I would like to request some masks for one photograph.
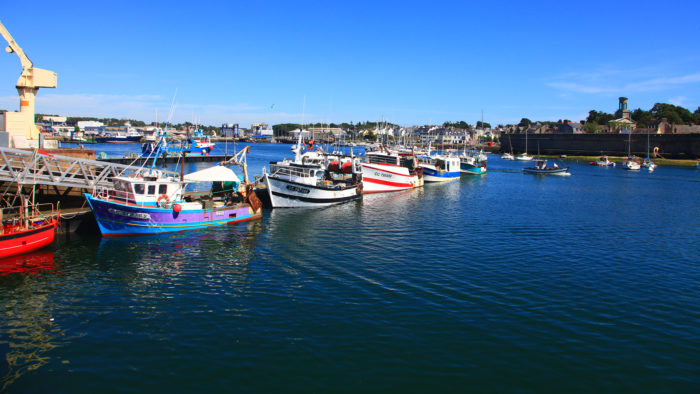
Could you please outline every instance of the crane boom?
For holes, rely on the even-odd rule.
[[[11,53],[15,53],[19,56],[23,69],[32,68],[33,64],[29,58],[24,53],[21,47],[16,42],[11,35],[4,25],[0,21],[0,32],[7,42],[8,42],[9,46],[5,48],[6,52]]]

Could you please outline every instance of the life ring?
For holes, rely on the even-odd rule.
[[[165,208],[170,202],[169,198],[166,194],[162,194],[158,197],[157,201],[157,205],[161,208]],[[164,204],[163,202],[164,200]]]
[[[659,147],[654,147],[653,151],[654,155],[655,158],[657,156],[659,151]]]

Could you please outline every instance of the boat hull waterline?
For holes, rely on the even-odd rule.
[[[408,168],[394,165],[380,164],[370,164],[362,163],[362,170],[363,192],[366,194],[371,193],[390,192],[404,190],[422,186],[423,185],[422,178],[417,175],[413,175],[409,172]]]
[[[6,233],[0,236],[0,258],[8,257],[28,253],[42,248],[50,244],[54,241],[55,231],[57,224],[56,220],[50,219],[44,224],[37,227],[19,231]]]
[[[363,192],[354,186],[343,188],[334,188],[330,189],[281,179],[273,177],[266,173],[263,175],[263,180],[269,194],[270,201],[273,208],[314,207],[319,207],[332,205],[358,199]]]
[[[101,232],[104,237],[111,237],[154,234],[192,230],[202,228],[249,221],[262,217],[262,212],[255,213],[247,204],[239,204],[229,207],[217,207],[210,209],[184,209],[179,212],[174,211],[174,207],[166,208],[129,204],[129,205],[97,198],[87,192],[85,196],[92,209]]]

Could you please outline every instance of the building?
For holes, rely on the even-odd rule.
[[[636,123],[631,118],[631,112],[627,109],[627,105],[628,97],[619,97],[619,107],[615,114],[616,118],[608,123],[612,132],[615,132],[624,134],[628,134],[636,128]]]
[[[252,138],[267,139],[272,139],[274,133],[272,128],[270,128],[268,124],[264,123],[253,123],[251,126]]]
[[[221,137],[228,138],[239,138],[243,137],[241,130],[238,123],[224,123],[221,127]]]
[[[560,124],[558,128],[557,127],[557,132],[560,133],[578,134],[583,133],[583,126],[581,123],[577,122],[564,121],[564,123]]]

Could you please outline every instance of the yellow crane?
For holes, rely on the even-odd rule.
[[[34,122],[35,108],[35,99],[39,88],[57,88],[57,75],[55,72],[34,67],[31,61],[10,34],[3,24],[0,21],[0,32],[9,45],[4,49],[9,53],[15,53],[19,56],[23,70],[18,80],[16,85],[20,98],[20,112],[5,113],[4,126],[4,131],[10,132],[10,136],[18,135],[22,135],[29,139],[37,139],[40,131]]]

